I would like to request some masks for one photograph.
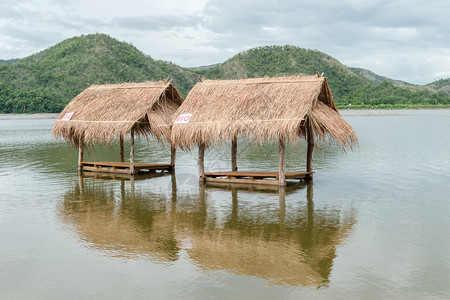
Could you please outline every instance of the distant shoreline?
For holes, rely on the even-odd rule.
[[[407,109],[342,109],[338,112],[343,116],[382,116],[397,115],[404,114],[409,111],[411,112],[418,111],[441,111],[450,110],[450,108],[411,108]],[[57,119],[60,113],[36,113],[34,114],[0,114],[0,120],[4,120],[37,119]]]
[[[387,116],[402,115],[415,114],[418,112],[442,111],[449,111],[450,113],[450,108],[412,108],[407,109],[347,109],[339,110],[339,113],[343,116]]]
[[[21,119],[57,119],[57,118],[59,115],[59,113],[35,113],[33,114],[0,114],[0,120],[8,120],[12,119],[16,120]]]

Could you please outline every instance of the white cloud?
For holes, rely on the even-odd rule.
[[[368,68],[382,75],[416,83],[426,83],[435,79],[440,74],[448,74],[450,67],[450,20],[447,16],[450,6],[449,1],[427,0],[376,0],[372,1],[344,0],[339,2],[328,0],[314,2],[293,0],[191,0],[168,0],[159,2],[140,0],[121,1],[117,0],[71,0],[62,2],[55,0],[3,0],[0,4],[0,58],[23,57],[46,48],[72,36],[97,32],[106,33],[116,38],[132,43],[145,53],[156,59],[170,60],[183,66],[197,66],[221,62],[240,51],[257,46],[280,44],[288,44],[322,51],[350,66]]]
[[[413,39],[417,37],[417,32],[416,28],[400,27],[377,27],[379,26],[375,27],[370,30],[374,35],[376,37],[380,39],[386,39],[393,40],[398,42],[402,42],[407,41]]]

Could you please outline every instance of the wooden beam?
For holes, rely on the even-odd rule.
[[[81,172],[83,171],[83,167],[82,164],[84,157],[84,142],[82,138],[81,137],[79,142],[78,161],[78,171]]]
[[[286,185],[285,176],[285,144],[284,140],[280,139],[279,142],[279,169],[278,182],[279,186],[284,186]]]
[[[232,139],[231,144],[231,157],[232,171],[236,171],[238,170],[237,163],[237,136],[235,135]]]
[[[173,145],[171,145],[171,158],[170,163],[173,167],[175,166],[176,156],[176,147]]]
[[[312,172],[313,168],[313,159],[314,141],[314,137],[310,120],[308,118],[307,125],[307,144],[308,142],[307,151],[307,158],[306,171],[308,172]],[[307,179],[312,179],[314,175],[310,174],[307,177]]]
[[[200,181],[204,182],[204,158],[205,148],[204,144],[200,144],[199,146],[198,153],[198,167],[199,179]]]
[[[109,167],[97,166],[83,166],[83,171],[86,172],[98,172],[107,173],[126,174],[130,175],[130,170],[124,169],[114,169]]]
[[[130,174],[133,175],[135,174],[134,161],[134,128],[131,128],[130,135],[130,170]]]
[[[120,161],[123,162],[124,162],[124,142],[123,137],[124,136],[120,135],[119,143],[120,147]]]
[[[208,177],[215,178],[219,177],[234,178],[244,178],[249,177],[247,178],[262,179],[269,178],[278,179],[279,175],[279,171],[229,171],[227,172],[205,172],[203,177]],[[302,179],[311,173],[305,172],[297,172],[285,172],[285,179]]]
[[[229,183],[233,184],[234,183],[241,184],[262,185],[274,186],[278,186],[279,184],[277,180],[254,179],[248,179],[228,178],[213,178],[207,177],[203,180],[207,183]]]

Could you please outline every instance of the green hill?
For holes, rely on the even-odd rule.
[[[264,47],[254,48],[238,54],[221,64],[195,71],[200,75],[206,78],[226,79],[250,77],[251,78],[255,77],[274,76],[301,74],[309,75],[316,74],[316,72],[323,73],[328,79],[334,95],[336,99],[354,89],[360,86],[371,83],[370,81],[363,77],[356,74],[332,57],[324,53],[317,51],[304,49],[292,46],[266,46]]]
[[[194,71],[205,78],[227,79],[249,77],[274,76],[294,74],[313,74],[317,71],[327,77],[337,105],[341,108],[394,108],[432,106],[450,106],[450,96],[441,90],[433,90],[427,86],[415,86],[386,78],[369,71],[363,72],[363,69],[353,68],[348,68],[332,57],[319,51],[305,49],[292,46],[266,46],[248,50],[238,54],[223,63],[207,67],[195,68]],[[368,77],[369,72],[373,78]]]
[[[433,82],[427,85],[427,87],[439,92],[444,92],[450,95],[450,78],[446,79],[441,79]]]
[[[94,34],[68,39],[43,51],[17,61],[13,60],[0,61],[0,113],[59,112],[72,99],[91,84],[130,82],[140,82],[150,80],[172,79],[174,84],[185,96],[200,77],[215,79],[229,79],[249,77],[276,76],[294,74],[314,74],[318,71],[328,78],[337,105],[342,108],[391,108],[437,106],[450,106],[449,79],[438,81],[416,89],[406,86],[397,86],[398,82],[383,80],[384,77],[377,75],[377,81],[367,77],[368,72],[348,68],[332,57],[322,52],[290,46],[270,46],[255,48],[240,53],[220,64],[189,69],[167,62],[153,59],[127,43],[119,41],[104,34]]]
[[[389,82],[393,82],[395,85],[400,86],[415,86],[413,85],[403,81],[391,79],[384,76],[379,75],[369,70],[361,68],[349,67],[349,69],[353,71],[355,73],[360,75],[373,82],[377,84],[379,84],[385,81]]]
[[[0,64],[0,112],[8,113],[59,112],[73,98],[91,84],[117,83],[124,82],[139,82],[150,80],[173,79],[173,83],[185,95],[198,79],[197,75],[190,71],[168,62],[157,61],[145,55],[130,44],[118,41],[104,34],[95,34],[68,39],[48,49],[11,64]]]
[[[20,60],[18,59],[10,59],[6,60],[0,59],[0,64],[9,64],[14,63]]]
[[[360,68],[354,68],[350,67],[351,70],[356,73],[361,75],[374,83],[379,84],[386,81],[391,82],[395,85],[394,86],[406,88],[412,91],[416,91],[427,90],[433,92],[444,92],[450,96],[450,79],[442,79],[426,85],[416,85],[408,83],[404,81],[391,79],[377,74],[369,70]]]

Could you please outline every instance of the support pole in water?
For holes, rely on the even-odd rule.
[[[313,159],[314,141],[314,137],[310,120],[308,118],[307,125],[307,145],[308,143],[307,150],[307,158],[306,171],[308,172],[312,172],[313,168]],[[311,174],[307,175],[306,179],[312,180],[313,176],[314,175]]]
[[[175,166],[176,154],[176,147],[173,145],[171,145],[171,161],[170,159],[171,168],[169,169],[174,170]]]
[[[131,128],[130,135],[130,145],[131,143],[130,150],[130,175],[135,175],[134,160],[134,128]]]
[[[286,185],[285,176],[285,144],[284,140],[280,139],[279,142],[279,165],[278,184],[280,186],[284,186]]]
[[[84,143],[83,138],[80,138],[79,142],[78,161],[78,172],[82,172],[83,170],[82,161],[83,163],[84,155]]]
[[[124,136],[120,135],[119,143],[120,147],[120,162],[124,162],[124,142],[123,137]]]
[[[200,144],[199,146],[198,153],[198,165],[199,179],[202,183],[203,182],[205,181],[204,174],[204,158],[205,148],[204,144]]]
[[[236,171],[238,170],[237,163],[237,137],[236,135],[232,138],[231,145],[231,157],[232,171]]]

